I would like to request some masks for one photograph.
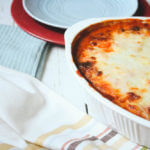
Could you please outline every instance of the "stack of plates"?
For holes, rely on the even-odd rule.
[[[58,44],[64,45],[64,33],[65,29],[77,22],[82,20],[84,19],[100,17],[116,17],[121,16],[121,17],[134,15],[140,12],[141,14],[140,15],[148,16],[150,13],[149,7],[146,1],[147,0],[140,0],[139,3],[140,5],[139,12],[137,12],[138,5],[138,1],[136,0],[81,0],[14,0],[12,4],[11,11],[12,16],[17,24],[24,30],[30,34],[41,39]]]

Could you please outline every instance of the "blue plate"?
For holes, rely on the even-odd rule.
[[[23,6],[26,12],[33,18],[38,21],[47,25],[53,26],[61,28],[66,28],[70,26],[75,23],[84,19],[100,17],[117,17],[132,16],[136,11],[138,7],[138,3],[137,0],[23,0]]]

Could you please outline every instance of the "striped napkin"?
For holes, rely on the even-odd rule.
[[[17,72],[0,66],[0,121],[0,150],[63,150],[146,150],[147,148],[138,145],[132,142],[111,129],[99,123],[86,114],[80,111],[65,100],[57,95],[49,89],[38,80],[27,75],[23,73]]]
[[[49,45],[45,42],[34,37],[29,35],[23,31],[19,28],[6,25],[0,25],[0,65],[13,69],[29,74],[35,77],[40,78],[42,74],[42,68],[43,68],[46,57],[48,51]]]

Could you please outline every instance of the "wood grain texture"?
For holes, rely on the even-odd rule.
[[[70,102],[76,106],[81,110],[85,112],[85,103],[89,102],[88,101],[88,99],[93,99],[78,82],[74,77],[69,66],[66,61],[65,55],[65,51],[64,47],[53,45],[49,51],[48,57],[47,58],[47,62],[44,71],[42,79],[42,82],[46,84],[46,85],[57,93],[65,98]]]
[[[16,25],[15,24],[11,16],[10,9],[11,4],[12,0],[0,0],[0,24],[12,25]]]
[[[52,45],[49,50],[45,67],[43,72],[43,76],[41,80],[42,82],[57,93],[63,97],[82,111],[85,112],[86,112],[85,102],[87,105],[88,103],[88,113],[92,116],[94,116],[94,112],[96,111],[92,111],[90,110],[95,110],[95,106],[92,105],[92,102],[94,98],[87,93],[86,91],[78,82],[74,77],[66,61],[65,54],[65,48],[60,46],[54,45]],[[10,8],[12,0],[0,0],[0,24],[5,24],[15,26],[17,26],[13,20],[10,13]],[[99,117],[98,120],[100,119]],[[89,107],[90,105],[90,109]]]
[[[46,64],[43,72],[43,76],[41,79],[42,82],[55,92],[63,97],[68,101],[74,105],[82,111],[85,112],[87,111],[86,109],[87,109],[85,105],[86,103],[88,106],[88,113],[89,115],[97,117],[95,115],[95,107],[92,102],[94,98],[90,95],[88,93],[79,83],[74,77],[66,61],[65,54],[65,49],[63,46],[59,46],[55,45],[52,44],[52,45],[49,50],[49,52],[47,56]],[[13,20],[10,13],[10,9],[12,0],[0,0],[0,24],[5,24],[15,26],[17,26]],[[95,119],[101,120],[101,117],[97,118]],[[103,123],[103,118],[102,121]]]
[[[54,45],[52,45],[49,50],[49,54],[48,54],[46,63],[41,81],[45,84],[51,89],[55,91],[57,93],[65,98],[74,105],[78,107],[81,110],[85,112],[85,103],[87,103],[87,99],[91,99],[91,97],[89,95],[80,85],[75,79],[72,75],[72,73],[66,61],[65,54],[65,48],[60,46]],[[16,26],[16,25],[11,16],[10,12],[10,8],[12,0],[0,0],[0,24],[5,24],[9,25]]]

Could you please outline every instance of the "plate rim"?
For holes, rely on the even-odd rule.
[[[33,36],[42,40],[64,46],[65,42],[64,44],[64,33],[62,33],[55,31],[51,29],[46,29],[46,27],[45,27],[36,21],[30,16],[27,14],[23,7],[23,0],[13,0],[13,3],[12,1],[10,12],[11,10],[11,15],[16,24],[23,30]],[[27,17],[25,18],[29,20],[27,21],[32,21],[31,24],[32,25],[34,24],[36,27],[41,29],[38,33],[34,31],[30,30],[32,29],[28,27],[26,27],[27,25],[23,23],[19,17],[18,13],[19,13],[20,10],[21,12],[23,17]],[[46,35],[45,36],[46,30],[49,34],[49,37],[48,34]]]
[[[48,22],[50,21],[46,21],[42,19],[41,19],[37,16],[32,13],[28,8],[26,5],[27,0],[23,0],[23,7],[25,11],[26,11],[28,15],[32,17],[34,19],[46,25],[52,26],[55,27],[62,29],[66,29],[70,26],[62,25],[60,25],[56,23],[57,24],[53,23]],[[133,12],[125,16],[129,16],[129,17],[134,15],[136,12],[138,8],[139,2],[138,4],[138,0],[133,0],[132,1],[133,1],[134,1],[135,5],[134,4],[135,7],[133,11],[131,11]],[[131,1],[132,0],[129,0],[127,1]]]

